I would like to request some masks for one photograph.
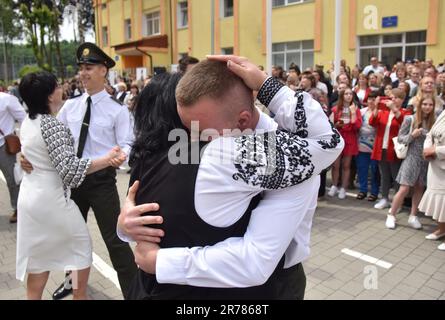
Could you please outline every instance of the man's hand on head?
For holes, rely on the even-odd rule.
[[[246,58],[233,55],[208,55],[206,59],[218,61],[227,62],[227,67],[234,73],[241,78],[250,89],[256,91],[260,90],[264,82],[268,77],[266,73],[260,70],[257,65],[256,65],[251,62]]]
[[[124,205],[118,218],[118,229],[138,243],[140,241],[159,243],[164,235],[163,230],[155,228],[147,227],[144,225],[154,225],[163,223],[163,218],[160,216],[140,216],[144,213],[158,211],[160,206],[156,203],[149,203],[136,206],[135,203],[135,196],[139,186],[139,181],[136,181],[129,189]]]

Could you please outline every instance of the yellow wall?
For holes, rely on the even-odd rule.
[[[123,3],[123,11],[124,19],[132,19],[132,13],[131,4],[132,0],[121,0]]]
[[[357,0],[357,35],[383,34],[390,33],[411,31],[426,30],[428,23],[428,16],[429,0],[417,0],[413,1],[401,0],[375,0],[371,1],[367,0]],[[377,30],[372,30],[366,29],[363,22],[365,17],[364,8],[368,5],[375,5],[378,9],[378,17]],[[382,28],[382,17],[398,16],[398,26],[395,28]]]
[[[234,47],[234,18],[232,17],[228,17],[226,18],[221,18],[220,21],[220,33],[221,37],[220,40],[220,44],[221,48]]]
[[[161,0],[143,0],[142,9],[147,12],[154,11],[158,11],[155,9],[159,9]]]
[[[443,0],[439,0],[439,12],[438,35],[438,44],[434,45],[427,46],[426,58],[432,58],[435,64],[441,63],[445,61],[445,4]]]
[[[192,50],[191,55],[201,60],[208,54],[211,52],[211,29],[210,25],[211,17],[210,15],[211,11],[211,1],[207,0],[192,0],[192,26],[189,22],[189,28],[192,27]]]
[[[314,38],[314,13],[315,6],[313,2],[305,3],[275,8],[273,8],[272,17],[272,35],[273,43],[282,42],[286,42],[298,40],[310,40]]]
[[[400,33],[409,31],[428,30],[430,7],[436,0],[343,0],[342,37],[342,56],[352,68],[356,63],[358,47],[354,48],[354,41],[361,35]],[[234,26],[238,24],[239,54],[248,57],[255,63],[264,65],[266,60],[263,50],[263,0],[240,0],[233,3],[239,5],[239,20],[234,22],[234,17],[225,18],[215,17],[219,24],[217,44],[220,48],[235,47],[235,33]],[[160,11],[161,1],[165,9],[162,29],[168,37],[170,46],[172,42],[170,15],[170,0],[112,0],[107,2],[107,9],[102,10],[99,3],[97,10],[97,35],[101,32],[101,26],[108,26],[110,45],[124,43],[124,19],[132,18],[132,41],[142,39],[142,15],[147,12]],[[312,2],[273,8],[272,16],[273,22],[272,43],[306,40],[313,40],[315,36],[315,17],[316,3]],[[174,26],[177,37],[177,53],[188,52],[191,42],[191,55],[201,59],[211,52],[211,18],[212,12],[210,0],[190,0],[189,7],[191,14],[188,28],[178,29]],[[314,52],[314,63],[325,65],[326,70],[334,58],[335,22],[335,0],[321,0],[321,28],[320,51]],[[437,44],[427,45],[427,58],[432,58],[437,64],[445,58],[445,0],[438,0],[439,4]],[[367,30],[364,26],[365,13],[364,8],[368,5],[375,5],[378,10],[376,30]],[[156,65],[169,65],[176,62],[177,57],[171,57],[171,47],[165,52],[151,52]],[[382,17],[398,15],[398,26],[394,28],[381,28]],[[103,49],[114,58],[114,51],[110,48]],[[350,31],[350,23],[355,20],[355,29]],[[350,5],[355,3],[355,9],[351,12]],[[171,12],[177,15],[176,6]],[[147,60],[144,56],[144,64],[148,67]],[[120,60],[115,68],[121,68]]]
[[[262,53],[262,13],[261,9],[262,1],[256,0],[242,0],[238,2],[240,6],[239,37],[240,55],[248,57],[253,62],[258,65],[265,65],[265,57]],[[251,9],[257,7],[256,11]]]
[[[187,27],[186,29],[182,29],[178,30],[178,36],[177,40],[178,48],[178,54],[180,53],[184,53],[188,52],[188,41],[189,31]]]

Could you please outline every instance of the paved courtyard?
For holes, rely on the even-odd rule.
[[[387,212],[373,209],[373,204],[365,200],[357,201],[351,193],[346,200],[327,198],[320,201],[315,215],[311,242],[312,250],[310,259],[303,264],[307,277],[306,300],[321,299],[436,299],[445,300],[445,252],[436,249],[440,242],[425,240],[425,235],[434,230],[435,224],[431,219],[421,216],[420,220],[424,226],[422,230],[413,230],[407,226],[408,213],[405,209],[398,216],[398,227],[394,230],[385,229],[384,223]],[[9,224],[8,218],[11,211],[6,183],[0,173],[0,300],[9,299],[26,299],[25,285],[15,279],[16,224]],[[104,243],[101,237],[93,214],[90,214],[88,224],[93,240],[94,262],[89,281],[89,294],[92,299],[122,299],[120,291],[116,285],[116,275],[110,267],[111,263]],[[51,299],[51,294],[63,279],[63,272],[51,274],[43,299]],[[125,195],[129,176],[123,170],[118,173],[118,186],[122,201]]]

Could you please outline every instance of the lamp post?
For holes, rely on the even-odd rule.
[[[269,76],[272,74],[272,0],[266,0],[266,70]]]
[[[0,19],[0,26],[3,42],[3,48],[4,66],[4,73],[5,83],[9,82],[8,81],[8,74],[7,65],[6,48],[6,41],[4,32],[3,21],[4,20]]]
[[[335,5],[335,48],[334,65],[334,69],[335,77],[339,76],[340,68],[341,53],[342,37],[342,12],[343,0],[336,0]]]

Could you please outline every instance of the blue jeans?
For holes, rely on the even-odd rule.
[[[371,153],[360,152],[356,157],[356,162],[360,187],[360,192],[367,194],[368,192],[368,179],[369,167],[371,172],[371,194],[378,196],[379,192],[378,176],[378,161],[374,160],[371,160]]]

